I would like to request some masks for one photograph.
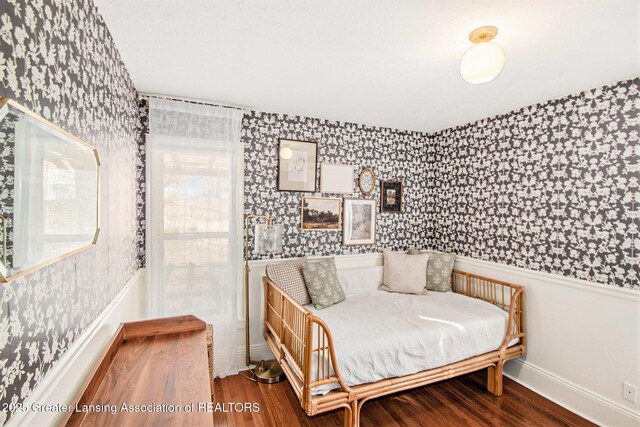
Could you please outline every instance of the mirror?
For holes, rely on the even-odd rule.
[[[100,163],[96,149],[11,100],[2,97],[0,104],[0,228],[3,243],[0,247],[0,281],[8,282],[71,255],[95,245],[99,234],[99,205]]]

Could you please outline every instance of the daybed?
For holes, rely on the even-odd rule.
[[[454,270],[452,278],[452,292],[445,293],[431,292],[427,295],[399,295],[373,289],[348,290],[346,301],[318,312],[311,306],[303,306],[268,278],[264,277],[265,313],[264,336],[289,381],[303,408],[309,416],[341,408],[345,408],[345,425],[358,427],[361,407],[370,399],[422,386],[482,369],[488,369],[488,391],[497,396],[502,395],[502,371],[504,362],[525,354],[526,338],[524,324],[524,287]]]

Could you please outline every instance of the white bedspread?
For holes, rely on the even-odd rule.
[[[349,295],[345,301],[322,310],[316,310],[311,306],[306,306],[328,324],[332,333],[339,370],[347,385],[352,386],[410,374],[456,362],[497,349],[504,339],[508,313],[489,303],[450,292],[446,293],[434,292],[421,296],[377,291],[369,294]],[[313,394],[324,394],[339,385],[331,384],[313,389]]]

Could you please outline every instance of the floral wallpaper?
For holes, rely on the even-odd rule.
[[[138,245],[137,262],[138,268],[142,268],[146,267],[146,179],[146,136],[149,130],[149,101],[148,97],[140,96],[138,103],[139,124],[138,149],[136,160],[136,205],[137,227],[137,239]]]
[[[285,227],[282,257],[376,252],[384,248],[427,247],[500,263],[582,279],[613,286],[639,289],[640,268],[637,262],[639,178],[639,82],[636,78],[528,107],[505,114],[432,134],[396,130],[272,113],[249,111],[243,121],[242,136],[245,152],[245,213],[272,214]],[[405,211],[401,214],[377,213],[376,245],[342,246],[340,231],[300,231],[300,203],[303,196],[343,197],[336,194],[277,192],[278,138],[318,141],[318,163],[329,162],[355,165],[354,198],[362,197],[357,186],[357,175],[364,166],[371,166],[377,175],[376,193],[369,197],[379,202],[379,179],[403,181]],[[254,253],[250,239],[250,259],[260,259],[268,256]]]
[[[374,252],[383,248],[400,249],[425,246],[482,259],[639,290],[638,242],[640,79],[636,78],[432,134],[397,130],[272,113],[248,112],[243,121],[242,141],[245,151],[245,213],[272,214],[285,228],[283,257]],[[144,266],[145,135],[148,124],[146,99],[140,99],[107,29],[91,0],[3,0],[0,4],[0,96],[12,98],[97,147],[102,161],[102,228],[98,246],[0,288],[0,404],[22,402],[57,361],[119,291],[139,266]],[[340,231],[301,231],[299,226],[301,197],[322,194],[278,192],[276,182],[278,138],[318,141],[318,161],[355,165],[353,198],[358,198],[357,175],[363,167],[371,167],[377,175],[376,193],[368,197],[379,201],[379,179],[403,181],[403,214],[377,214],[377,244],[342,247]],[[11,170],[6,166],[13,150],[5,145],[1,149],[0,198],[4,207],[12,192]],[[0,426],[11,415],[0,411]],[[252,252],[251,259],[262,257]]]
[[[284,225],[282,258],[306,255],[326,255],[376,252],[386,248],[401,250],[413,246],[423,246],[428,237],[425,222],[429,208],[426,190],[427,171],[428,167],[425,134],[421,133],[273,113],[251,112],[245,115],[242,127],[242,140],[245,152],[245,214],[273,214],[276,222]],[[403,213],[376,213],[376,245],[342,246],[341,231],[302,231],[300,227],[301,200],[303,196],[366,198],[375,199],[379,211],[379,180],[399,180],[403,182]],[[279,138],[318,142],[317,177],[319,190],[320,163],[324,162],[345,164],[355,166],[353,187],[354,195],[319,193],[281,192],[277,191],[278,145]],[[366,197],[361,194],[357,182],[359,172],[367,166],[372,168],[377,177],[375,194]],[[259,259],[262,255],[251,252],[250,259]]]
[[[14,196],[15,172],[15,162],[14,158],[15,152],[15,135],[14,130],[16,121],[18,117],[11,112],[7,112],[3,118],[0,127],[0,141],[2,144],[0,151],[0,215],[6,223],[4,224],[0,223],[0,227],[6,227],[6,247],[0,246],[0,262],[2,262],[8,271],[13,266],[13,228],[14,206],[13,200]]]
[[[640,266],[638,262],[640,187],[640,77],[522,109],[430,135],[429,155],[431,159],[429,201],[432,208],[425,225],[429,227],[429,243],[434,248],[472,257],[591,281],[608,285],[640,290]]]
[[[97,147],[102,162],[101,231],[97,247],[61,261],[9,284],[0,286],[0,404],[22,402],[73,343],[122,288],[137,269],[136,172],[139,129],[137,93],[107,29],[91,0],[3,0],[0,4],[0,96],[12,98],[51,121]],[[0,412],[0,426],[11,414]],[[5,204],[6,184],[0,193]]]
[[[384,248],[404,249],[411,246],[422,245],[427,239],[427,231],[423,224],[427,211],[424,190],[427,168],[427,156],[423,148],[426,142],[425,135],[419,132],[411,132],[289,115],[251,111],[246,113],[243,120],[241,141],[244,145],[245,177],[244,183],[245,201],[245,214],[271,214],[276,217],[276,221],[284,225],[284,251],[279,257],[292,257],[304,255],[320,255],[376,252]],[[377,245],[341,246],[341,231],[300,231],[300,209],[302,196],[365,198],[360,192],[357,183],[359,171],[366,166],[372,167],[377,176],[375,193],[366,197],[379,201],[379,179],[400,179],[407,188],[403,195],[403,214],[377,213]],[[354,165],[354,193],[350,195],[319,193],[297,193],[277,191],[276,175],[278,142],[279,138],[298,139],[318,142],[317,177],[319,190],[320,163],[327,162]],[[145,187],[144,161],[138,169],[138,194],[140,223],[144,223]],[[142,142],[148,130],[148,98],[141,97],[140,106],[143,133]],[[145,227],[139,225],[139,241],[144,243]],[[144,244],[138,260],[141,266],[145,265],[144,248]],[[250,259],[259,259],[262,255],[251,252]],[[144,144],[139,154],[144,157]]]

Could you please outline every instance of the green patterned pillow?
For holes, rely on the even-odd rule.
[[[452,272],[455,260],[455,254],[433,251],[429,251],[429,261],[427,267],[427,289],[436,291],[445,292],[451,291],[452,285]]]
[[[451,291],[452,285],[451,278],[455,260],[455,254],[451,253],[446,253],[430,250],[428,251],[411,248],[406,252],[411,255],[429,253],[429,258],[427,266],[427,289],[437,291],[444,292]]]
[[[307,262],[302,266],[302,270],[307,289],[313,304],[316,309],[323,309],[342,301],[345,299],[345,294],[337,276],[334,258],[328,258],[315,262]]]

